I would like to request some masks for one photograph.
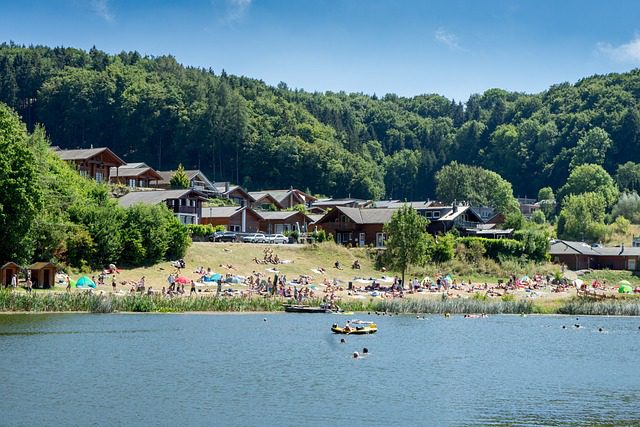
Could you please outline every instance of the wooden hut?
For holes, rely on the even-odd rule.
[[[31,272],[31,278],[34,287],[43,288],[51,288],[55,286],[55,281],[56,267],[52,263],[48,262],[37,262],[28,267]]]
[[[0,272],[1,284],[3,287],[7,287],[11,285],[11,280],[14,274],[18,275],[20,271],[20,266],[13,262],[8,262],[1,267],[0,268]]]

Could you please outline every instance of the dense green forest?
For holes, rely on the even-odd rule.
[[[543,186],[558,190],[566,181],[572,168],[585,163],[601,165],[613,176],[622,162],[640,162],[640,71],[585,78],[575,84],[561,83],[539,94],[514,93],[495,88],[472,96],[462,104],[438,95],[421,95],[409,98],[388,94],[382,97],[353,93],[312,93],[290,89],[283,83],[274,88],[259,80],[182,66],[172,56],[146,57],[131,51],[111,56],[94,48],[88,52],[72,48],[26,47],[3,43],[0,47],[0,100],[16,110],[31,132],[41,122],[53,144],[66,148],[106,145],[128,161],[144,161],[159,169],[175,168],[179,164],[203,170],[211,179],[235,181],[251,189],[295,186],[316,193],[337,196],[422,199],[435,196],[435,173],[451,161],[492,169],[513,184],[515,194],[535,196]]]

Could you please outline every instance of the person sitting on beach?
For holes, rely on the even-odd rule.
[[[352,269],[360,269],[361,267],[359,262],[360,261],[356,259],[352,264]]]
[[[341,270],[340,262],[337,259],[334,264],[334,267],[339,270]]]

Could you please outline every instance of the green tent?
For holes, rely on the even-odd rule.
[[[631,293],[633,292],[633,288],[630,285],[622,284],[619,287],[618,292],[621,293]]]
[[[83,276],[76,281],[76,286],[77,288],[86,287],[96,288],[96,283],[87,276]]]

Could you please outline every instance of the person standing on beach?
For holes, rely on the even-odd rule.
[[[30,277],[28,277],[26,283],[26,291],[31,294],[33,285]]]
[[[191,282],[190,296],[191,296],[195,293],[197,293],[196,290],[195,283],[192,279]]]
[[[116,291],[116,285],[115,274],[112,278],[112,289],[115,294]]]
[[[66,291],[69,292],[70,292],[71,288],[70,279],[68,275],[67,274],[65,278],[66,284]]]
[[[16,291],[17,287],[17,282],[18,282],[16,273],[15,275],[13,273],[11,281],[12,291]]]

